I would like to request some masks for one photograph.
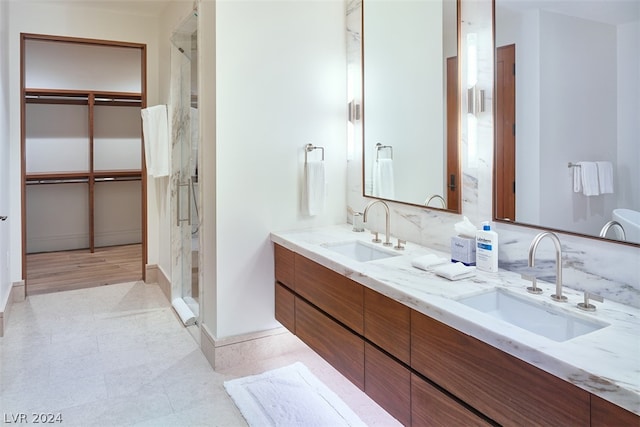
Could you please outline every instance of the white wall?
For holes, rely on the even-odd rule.
[[[365,166],[365,191],[369,194],[378,194],[382,197],[422,204],[432,195],[438,194],[445,197],[443,181],[445,174],[446,156],[444,150],[444,76],[443,5],[437,2],[389,1],[372,1],[364,7],[365,22],[363,38],[364,44],[364,94],[366,106],[364,110]],[[374,190],[373,171],[376,158],[375,145],[377,143],[393,146],[394,182],[394,194],[383,194]],[[389,156],[389,150],[381,150],[380,158]]]
[[[212,193],[208,182],[203,184],[206,197],[215,197],[215,218],[209,210],[204,213],[207,236],[215,224],[216,251],[207,250],[205,264],[212,262],[218,265],[214,283],[206,278],[205,292],[215,291],[211,302],[216,307],[205,306],[205,325],[218,338],[267,329],[278,326],[274,318],[273,257],[269,234],[272,230],[292,229],[344,222],[346,217],[346,77],[345,8],[343,0],[323,1],[218,1],[215,12],[216,62],[216,191]],[[310,219],[300,215],[301,181],[304,157],[303,146],[309,142],[325,147],[328,200],[324,213]],[[207,128],[202,128],[202,136],[207,145],[212,140]],[[202,17],[201,27],[213,28]],[[205,92],[203,80],[200,88]]]
[[[573,192],[572,170],[567,167],[568,162],[607,160],[615,165],[616,157],[617,114],[616,103],[616,30],[614,26],[548,12],[541,12],[540,29],[540,69],[541,91],[540,102],[541,145],[540,160],[544,171],[541,175],[541,224],[552,224],[556,228],[597,235],[602,225],[608,221],[615,204],[615,195],[604,195],[588,197]]]
[[[10,98],[10,133],[9,172],[11,185],[10,192],[10,217],[14,218],[11,224],[10,249],[11,258],[10,281],[15,282],[21,280],[21,226],[18,219],[21,215],[20,192],[20,32],[35,33],[133,42],[147,44],[147,80],[148,102],[151,106],[158,101],[158,70],[155,65],[158,61],[158,18],[147,16],[137,16],[96,9],[86,8],[79,2],[62,0],[58,2],[9,2],[9,11],[11,15],[8,38],[9,47],[8,58],[9,72]],[[149,222],[154,223],[154,218],[150,218]]]
[[[628,208],[640,211],[640,154],[640,103],[640,21],[619,26],[617,35],[618,39],[618,85],[617,89],[618,99],[618,111],[625,113],[618,116],[618,154],[617,158],[618,176],[617,207]]]
[[[9,68],[8,27],[9,23],[8,14],[8,3],[0,1],[0,215],[10,215],[10,164],[9,160],[10,146],[9,127],[10,122],[9,109]],[[17,223],[11,216],[6,222],[0,222],[0,312],[4,310],[11,288],[11,282],[9,272],[10,224]]]

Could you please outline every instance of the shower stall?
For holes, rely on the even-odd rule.
[[[198,182],[199,127],[198,98],[198,50],[197,37],[198,15],[195,9],[181,24],[172,36],[171,69],[170,113],[172,150],[171,191],[171,220],[172,290],[172,304],[187,327],[198,324],[201,287],[199,281],[200,249],[200,195]]]

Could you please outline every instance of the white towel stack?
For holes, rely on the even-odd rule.
[[[307,161],[305,164],[303,194],[303,207],[306,214],[310,216],[314,216],[323,212],[325,204],[325,190],[326,186],[325,175],[324,161]]]
[[[145,157],[148,175],[155,177],[159,177],[168,176],[170,171],[169,160],[169,133],[166,104],[149,107],[141,110],[141,115],[143,123],[143,129],[145,153]]]
[[[610,194],[614,192],[613,185],[613,167],[611,163],[607,161],[589,162],[582,161],[577,163],[580,167],[575,167],[573,172],[574,188],[574,192],[581,192],[586,196],[596,196],[602,194]]]
[[[373,192],[373,196],[388,199],[394,198],[394,181],[393,160],[389,158],[380,158],[375,161],[373,165],[373,178],[372,182]]]
[[[456,262],[440,266],[434,269],[434,271],[437,275],[445,278],[452,281],[468,278],[475,276],[476,271],[476,267],[471,266],[467,266],[460,262]]]
[[[450,262],[450,260],[446,258],[440,257],[434,254],[428,254],[416,258],[411,261],[413,267],[427,271],[429,271],[433,268],[440,265],[445,264]]]

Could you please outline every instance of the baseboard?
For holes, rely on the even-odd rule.
[[[216,340],[205,325],[200,325],[201,331],[201,349],[214,370],[224,370],[235,366],[255,363],[261,360],[274,357],[297,350],[300,345],[300,341],[286,329],[282,327],[266,331],[235,336]]]
[[[164,272],[161,267],[156,264],[147,264],[146,267],[146,280],[145,282],[149,284],[153,283],[157,283],[160,288],[167,299],[167,300],[171,301],[171,283]]]
[[[25,300],[25,283],[23,279],[22,281],[13,283],[13,284],[9,293],[6,300],[1,303],[0,308],[0,337],[4,337],[4,332],[8,323],[12,306],[14,302],[20,302]]]

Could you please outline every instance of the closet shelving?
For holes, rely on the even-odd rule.
[[[142,108],[142,93],[59,89],[27,88],[23,91],[25,104],[78,105],[87,107],[88,139],[88,169],[80,171],[64,171],[26,172],[24,185],[73,184],[79,183],[88,185],[88,208],[89,216],[88,221],[89,249],[93,253],[96,247],[95,236],[95,189],[96,183],[109,182],[138,181],[142,179],[142,169],[112,169],[108,170],[96,169],[94,160],[95,146],[94,139],[95,107],[100,106],[123,107],[135,107]]]

